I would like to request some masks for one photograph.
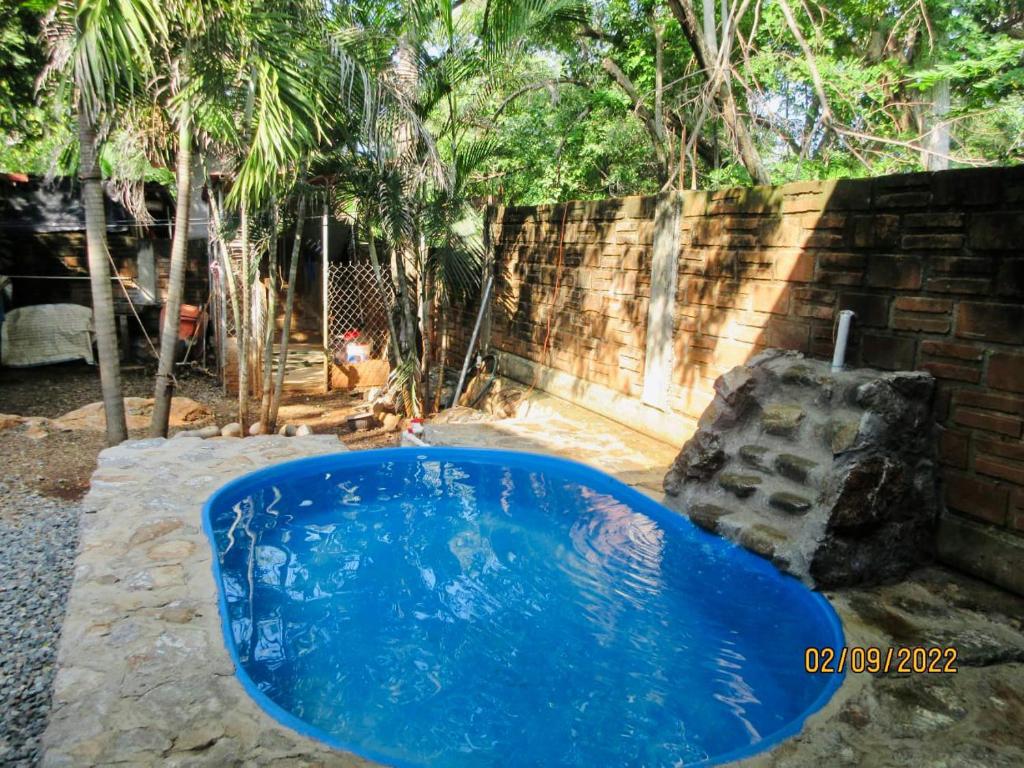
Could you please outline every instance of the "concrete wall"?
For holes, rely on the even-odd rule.
[[[678,242],[676,285],[659,276],[653,295],[669,290],[673,300],[653,313],[660,325],[671,319],[671,375],[664,398],[669,414],[693,427],[713,397],[714,378],[766,347],[796,349],[818,358],[831,357],[834,320],[840,308],[857,312],[848,362],[862,367],[929,370],[939,381],[935,418],[941,426],[941,456],[945,503],[954,516],[1014,535],[1024,531],[1024,167],[925,173],[864,180],[796,183],[780,187],[682,193],[669,201],[678,208],[678,230],[657,233]],[[639,198],[499,209],[490,224],[498,279],[490,340],[492,347],[637,400],[643,399],[651,306],[656,198]],[[451,341],[456,352],[465,345],[458,332]]]

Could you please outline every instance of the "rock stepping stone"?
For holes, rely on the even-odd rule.
[[[850,450],[856,443],[859,435],[860,425],[859,420],[849,419],[834,419],[828,423],[828,439],[831,450],[834,455],[838,455]]]
[[[811,471],[818,466],[817,462],[805,458],[794,454],[786,453],[778,455],[775,460],[775,468],[780,475],[796,482],[805,483]]]
[[[743,464],[748,467],[764,472],[768,474],[773,474],[773,471],[765,458],[766,454],[770,451],[767,447],[758,445],[744,445],[739,448],[738,454]]]
[[[775,405],[764,406],[762,417],[762,427],[765,433],[776,436],[789,437],[794,437],[805,415],[804,409],[796,405]]]
[[[781,568],[785,568],[789,562],[788,558],[776,551],[787,543],[788,539],[785,533],[771,526],[760,523],[756,523],[741,530],[739,536],[739,543],[747,549],[770,560]]]
[[[696,504],[687,508],[686,513],[690,520],[699,527],[713,533],[717,532],[720,518],[733,513],[733,511],[717,505],[704,503],[705,504]]]
[[[718,478],[719,485],[732,493],[739,498],[746,498],[752,495],[757,489],[761,482],[761,477],[754,475],[735,473],[727,472],[729,473],[721,473]]]
[[[186,430],[182,430],[174,434],[172,438],[198,437],[203,439],[207,439],[221,435],[221,428],[214,424],[198,429]]]
[[[771,495],[769,499],[770,506],[793,515],[800,515],[804,514],[810,510],[812,506],[811,500],[793,493],[785,492],[776,492]]]
[[[782,371],[780,377],[784,383],[805,386],[819,386],[824,383],[815,373],[812,367],[806,364],[800,363],[793,365]]]

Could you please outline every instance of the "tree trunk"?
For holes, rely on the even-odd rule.
[[[99,368],[106,426],[107,445],[115,445],[127,439],[128,435],[120,377],[119,356],[113,307],[113,298],[106,240],[105,202],[97,160],[95,127],[85,111],[80,107],[78,117],[80,152],[79,176],[82,186],[82,196],[86,222],[86,240],[93,311],[93,320],[97,343]]]
[[[708,53],[712,58],[717,55],[718,51],[714,5],[713,0],[703,0],[703,36]]]
[[[730,85],[731,77],[725,76],[714,94],[737,155],[756,184],[769,184],[770,180],[759,153],[740,114]],[[714,55],[708,48],[702,35],[691,0],[668,0],[668,5],[679,23],[700,67],[709,81],[714,77]]]
[[[410,398],[413,412],[412,416],[420,416],[422,412],[420,397],[422,393],[420,375],[420,370],[417,358],[416,339],[417,324],[415,318],[415,313],[406,270],[406,259],[405,254],[399,252],[395,260],[398,286],[398,297],[401,309],[406,348],[403,359],[413,361],[413,380],[416,391],[415,396]]]
[[[304,194],[300,194],[297,207],[296,227],[288,276],[288,284],[286,294],[278,364],[270,409],[266,423],[267,433],[273,433],[277,428],[277,416],[282,397],[284,378],[288,357],[288,350],[298,265],[300,258],[303,226],[305,218],[306,198]]]
[[[173,370],[176,356],[187,259],[188,231],[191,185],[191,137],[190,114],[186,107],[178,125],[177,182],[175,225],[171,250],[167,299],[164,308],[164,320],[161,334],[153,413],[149,432],[151,437],[167,437],[169,417],[174,387]]]
[[[238,394],[239,410],[239,420],[244,436],[248,427],[248,414],[250,393],[249,372],[250,363],[249,356],[249,338],[251,326],[251,295],[249,239],[249,223],[247,207],[243,201],[240,208],[241,274],[241,324],[238,329],[238,370],[239,390]]]
[[[435,286],[432,273],[427,269],[427,257],[425,240],[420,236],[420,298],[420,330],[422,341],[421,369],[423,378],[423,392],[422,397],[425,409],[429,407],[431,400],[431,382],[430,377],[433,353],[433,321]]]
[[[373,233],[371,225],[367,224],[367,235],[370,258],[374,273],[377,286],[382,298],[387,298],[387,292],[380,266]],[[393,313],[388,308],[386,312],[389,331],[389,340],[391,364],[395,368],[402,359],[402,352],[400,346],[398,330],[395,325]]]
[[[450,308],[446,308],[442,302],[438,302],[438,317],[440,345],[438,365],[439,372],[438,383],[434,395],[432,408],[435,412],[439,410],[441,406],[441,401],[445,383],[444,377],[447,363],[448,351],[448,312]]]
[[[600,64],[604,70],[633,102],[633,109],[643,122],[651,142],[655,155],[659,185],[663,185],[669,180],[669,161],[665,145],[663,125],[660,129],[656,114],[651,112],[644,103],[640,93],[636,86],[614,60],[610,56],[605,56]]]
[[[930,172],[949,169],[950,135],[950,127],[947,119],[950,106],[950,79],[943,79],[936,83],[932,90],[932,106],[930,118],[931,124],[926,147],[924,168]]]
[[[262,388],[261,401],[260,420],[265,433],[271,433],[269,426],[273,385],[273,350],[274,324],[276,319],[278,286],[277,281],[277,251],[278,247],[277,228],[278,215],[275,201],[274,206],[272,236],[269,252],[268,263],[269,279],[267,308],[265,320]],[[279,363],[279,367],[283,370],[283,364]]]
[[[218,256],[227,286],[232,315],[236,338],[240,332],[241,320],[238,293],[234,271],[227,245],[223,238],[221,209],[219,197],[213,193],[212,186],[208,184],[211,190],[210,195],[210,213],[212,218],[217,240],[216,252]]]
[[[395,242],[395,277],[398,287],[398,299],[402,314],[402,323],[406,347],[402,359],[412,364],[415,396],[410,398],[414,417],[421,415],[421,374],[417,352],[416,335],[416,309],[413,304],[417,291],[411,291],[407,274],[407,262],[409,255],[415,253],[417,242],[414,234],[406,248]],[[419,85],[419,75],[414,44],[410,36],[411,32],[407,31],[399,40],[394,65],[397,83],[405,96],[412,102],[416,97]],[[396,150],[399,158],[415,158],[418,140],[414,126],[407,120],[401,120],[397,127],[395,137]]]

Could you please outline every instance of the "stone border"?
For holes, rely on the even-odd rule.
[[[233,479],[274,463],[347,450],[334,436],[261,436],[244,439],[192,437],[130,441],[102,452],[83,506],[80,546],[60,645],[50,721],[42,740],[43,767],[126,764],[142,766],[306,765],[350,767],[377,765],[350,753],[334,750],[287,727],[265,712],[243,688],[225,645],[212,569],[212,552],[202,524],[202,506],[214,491]],[[804,723],[805,727],[835,710],[848,683]],[[743,761],[756,763],[771,751]]]
[[[349,754],[332,750],[287,728],[265,713],[243,688],[236,675],[223,638],[211,565],[211,550],[201,524],[202,505],[212,492],[235,477],[281,461],[347,450],[334,436],[272,437],[202,439],[194,437],[132,441],[102,452],[85,501],[79,552],[60,646],[50,722],[43,738],[43,766],[75,766],[120,763],[136,765],[211,766],[243,764],[365,766],[373,764]]]
[[[345,450],[333,436],[290,438],[267,436],[242,440],[185,438],[131,442],[104,452],[85,503],[79,556],[60,648],[51,720],[43,739],[43,766],[127,765],[212,766],[245,765],[304,766],[367,766],[371,763],[312,741],[274,720],[242,689],[224,643],[211,567],[211,551],[201,524],[201,507],[208,496],[228,480],[275,462]],[[823,765],[871,765],[889,768],[926,764],[1016,766],[1024,760],[1024,739],[1019,734],[1024,701],[1017,692],[1024,689],[1024,600],[942,570],[927,568],[901,584],[827,594],[841,618],[848,645],[886,647],[928,644],[959,647],[961,671],[954,675],[849,675],[825,707],[805,721],[803,731],[772,749],[742,762],[748,768],[819,768]]]

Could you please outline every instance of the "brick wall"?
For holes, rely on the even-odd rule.
[[[629,396],[641,395],[653,238],[654,198],[634,198],[531,208],[511,208],[499,212],[492,229],[498,280],[492,320],[492,343],[495,347],[610,387]]]
[[[865,180],[797,183],[778,187],[683,193],[674,342],[675,366],[668,399],[672,408],[695,423],[711,400],[714,378],[768,346],[795,349],[823,359],[831,356],[834,320],[840,308],[857,312],[848,359],[853,364],[879,368],[929,370],[940,382],[935,414],[941,428],[941,451],[946,503],[951,510],[1018,533],[1024,531],[1024,167],[904,175]],[[493,310],[491,345],[637,398],[642,389],[650,279],[654,198],[629,199],[500,210],[492,224],[499,286]]]

